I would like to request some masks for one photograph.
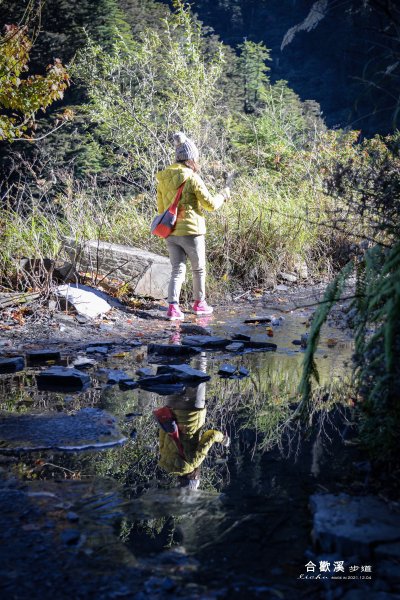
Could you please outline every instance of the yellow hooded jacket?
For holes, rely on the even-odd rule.
[[[202,235],[206,233],[206,228],[203,210],[210,211],[216,210],[224,203],[224,198],[223,194],[211,195],[200,176],[191,169],[180,163],[175,163],[164,170],[157,173],[156,178],[158,183],[157,188],[157,203],[158,213],[161,214],[170,206],[174,199],[180,185],[185,182],[181,198],[178,207],[178,212],[176,225],[174,230],[171,235],[179,236],[188,235]]]
[[[159,466],[172,475],[180,476],[185,475],[190,473],[202,463],[206,457],[209,450],[214,442],[222,442],[224,438],[224,434],[216,430],[208,430],[201,434],[201,429],[205,422],[206,409],[194,410],[193,411],[174,409],[174,414],[177,420],[180,434],[180,439],[184,449],[185,460],[180,456],[177,448],[173,440],[164,430],[160,429],[159,434],[160,455]]]

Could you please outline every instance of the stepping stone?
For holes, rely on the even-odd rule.
[[[239,378],[241,378],[249,376],[250,374],[249,370],[244,367],[240,366],[242,367],[239,367],[238,372]]]
[[[79,369],[84,369],[89,368],[97,364],[95,360],[89,358],[83,357],[79,357],[72,363],[74,368]]]
[[[99,371],[99,374],[103,375],[104,373],[107,377],[107,384],[115,384],[121,382],[119,381],[131,380],[132,378],[124,372],[120,370],[116,369],[103,369]]]
[[[222,365],[221,365],[218,371],[218,374],[225,377],[229,377],[233,376],[236,372],[236,367],[232,365],[228,364],[224,364]]]
[[[67,367],[54,366],[36,375],[36,379],[39,390],[57,390],[64,391],[73,390],[83,390],[90,386],[91,380],[90,376],[76,369],[66,368]]]
[[[139,386],[146,391],[154,393],[161,395],[167,395],[182,394],[186,391],[186,387],[181,383],[152,385],[146,386],[141,382],[140,382]]]
[[[123,391],[133,390],[138,388],[139,387],[139,383],[137,381],[131,380],[123,380],[119,382],[119,388]]]
[[[92,408],[87,408],[70,415],[65,413],[31,414],[16,415],[12,413],[0,415],[0,453],[7,453],[19,451],[58,450],[69,450],[73,451],[109,447],[122,444],[127,440],[117,428],[115,418],[107,412]]]
[[[43,364],[49,361],[57,361],[61,359],[61,352],[47,349],[42,350],[30,351],[26,353],[27,363],[32,366]]]
[[[188,383],[192,383],[195,385],[207,381],[212,378],[204,372],[193,368],[188,365],[169,365],[167,366],[160,366],[157,370],[157,374],[167,374],[173,372],[176,376],[178,380],[184,382]]]
[[[262,340],[256,340],[252,339],[248,342],[244,342],[246,348],[248,349],[262,351],[275,351],[277,348],[277,344]]]
[[[110,349],[106,346],[91,346],[86,348],[86,353],[91,354],[97,353],[100,354],[104,355],[108,354],[109,350]]]
[[[273,317],[271,316],[258,316],[260,317],[249,318],[244,320],[244,323],[249,324],[253,324],[258,323],[262,324],[263,323],[269,323],[272,321]]]
[[[139,379],[138,383],[140,387],[148,387],[153,385],[168,384],[172,384],[177,382],[177,378],[176,374],[172,373],[168,373],[164,374],[160,374],[155,376],[149,377],[143,377]]]
[[[12,373],[23,370],[25,367],[25,361],[23,357],[14,357],[10,358],[0,359],[0,374]]]
[[[186,336],[182,338],[182,344],[186,346],[198,346],[202,348],[225,348],[231,341],[221,337],[201,335],[194,335],[192,336]]]
[[[239,352],[243,350],[244,348],[244,344],[241,342],[233,342],[226,346],[225,350],[229,351],[230,352]]]
[[[165,356],[189,356],[194,355],[200,353],[200,350],[198,348],[194,348],[190,346],[184,345],[172,344],[168,345],[152,343],[148,345],[148,354],[155,354]]]
[[[250,341],[251,339],[251,337],[247,335],[239,333],[237,334],[235,334],[232,338],[233,341],[238,341],[236,340],[243,341]]]
[[[136,375],[137,375],[140,377],[150,377],[154,376],[154,373],[152,369],[144,367],[145,368],[141,368],[136,371]]]

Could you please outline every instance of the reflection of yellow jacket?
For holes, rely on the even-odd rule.
[[[185,475],[190,473],[202,463],[211,447],[214,442],[222,442],[224,436],[222,432],[215,430],[207,430],[202,435],[200,431],[205,422],[206,409],[196,410],[191,411],[174,409],[174,413],[177,420],[180,433],[180,439],[182,443],[186,460],[180,457],[176,446],[173,440],[164,430],[160,429],[159,435],[160,447],[160,457],[159,466],[172,475]]]
[[[224,197],[221,193],[213,196],[209,193],[201,177],[191,169],[180,163],[175,163],[157,174],[157,206],[159,214],[163,213],[172,203],[176,195],[177,190],[182,183],[186,181],[178,207],[177,223],[174,230],[171,235],[181,236],[184,235],[200,235],[205,234],[206,230],[205,221],[203,213],[203,209],[209,211],[217,210],[224,203]]]

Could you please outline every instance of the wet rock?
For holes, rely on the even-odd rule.
[[[12,373],[23,370],[25,367],[25,361],[23,357],[14,357],[8,358],[0,359],[0,374]]]
[[[79,369],[84,369],[89,368],[97,364],[95,360],[84,357],[79,357],[72,363],[74,368]]]
[[[169,344],[160,344],[152,343],[148,345],[148,354],[155,354],[165,356],[175,356],[173,357],[182,356],[191,356],[200,353],[199,349],[187,345]]]
[[[95,318],[110,311],[111,310],[111,306],[104,298],[100,297],[96,289],[91,290],[86,285],[84,289],[75,285],[67,284],[57,287],[56,294],[60,297],[66,299],[68,303],[72,304],[79,314],[89,318]]]
[[[284,317],[281,316],[277,318],[276,317],[272,318],[271,323],[272,326],[280,326],[283,322],[284,321]]]
[[[222,364],[218,370],[218,374],[225,377],[229,377],[235,374],[237,368],[233,365],[227,364]]]
[[[265,323],[269,323],[272,321],[273,317],[271,316],[257,316],[259,317],[255,317],[249,318],[244,320],[244,323],[248,324]]]
[[[145,378],[141,379],[138,383],[140,388],[146,391],[155,393],[161,395],[183,394],[186,390],[185,386],[181,383],[156,383],[149,381],[151,379],[156,381],[157,377],[152,378]],[[163,375],[159,377],[162,379]]]
[[[125,381],[130,381],[132,378],[123,371],[116,369],[101,369],[98,373],[101,375],[106,377],[106,382],[111,385],[114,384]]]
[[[262,351],[274,351],[277,349],[277,345],[274,343],[264,340],[260,335],[260,338],[256,339],[252,339],[248,342],[244,342],[246,348],[251,350]]]
[[[230,343],[230,340],[220,337],[215,336],[197,335],[198,336],[192,335],[194,336],[186,336],[182,338],[182,344],[186,346],[191,346],[205,348],[205,349],[212,348],[223,348]]]
[[[238,374],[240,378],[246,377],[250,375],[250,374],[249,370],[242,366],[238,368]]]
[[[364,559],[371,556],[373,546],[398,540],[400,528],[400,515],[391,511],[383,501],[373,496],[366,496],[360,497],[343,494],[336,495],[332,494],[316,495],[310,496],[310,507],[313,514],[313,541],[323,552],[336,552],[342,556],[356,554]]]
[[[239,333],[236,333],[232,338],[233,341],[238,341],[236,340],[243,341],[250,341],[251,339],[251,337],[247,335]]]
[[[104,355],[108,354],[109,350],[110,349],[106,346],[90,346],[86,348],[86,353],[91,354],[95,354],[95,353]]]
[[[138,380],[138,383],[140,387],[164,384],[169,384],[177,382],[177,377],[175,373],[171,372],[170,373],[160,374],[155,376],[147,377],[143,377]]]
[[[240,342],[235,342],[228,344],[225,349],[226,350],[230,352],[239,352],[243,350],[244,348],[244,344]]]
[[[9,413],[0,415],[0,452],[5,454],[18,451],[58,450],[62,451],[66,450],[75,451],[93,448],[104,448],[122,444],[127,440],[117,428],[115,419],[108,413],[99,409],[87,408],[73,414],[59,413],[37,414],[13,414]]]
[[[190,335],[205,335],[210,336],[211,334],[211,330],[207,328],[205,328],[199,325],[190,323],[182,323],[180,327],[181,332]]]
[[[133,390],[138,388],[139,387],[139,383],[137,381],[131,380],[124,380],[119,382],[119,388],[123,391]]]
[[[180,381],[188,383],[192,383],[195,385],[207,381],[212,378],[204,372],[193,368],[188,365],[169,365],[167,366],[160,366],[157,370],[157,374],[167,374],[172,372],[177,378]]]
[[[152,369],[151,368],[143,367],[145,368],[141,368],[136,371],[136,375],[137,375],[140,377],[150,377],[154,376],[154,373]]]
[[[58,351],[47,349],[42,349],[44,350],[28,351],[26,354],[26,358],[29,366],[34,366],[46,363],[48,361],[57,361],[61,359],[61,353]]]
[[[36,375],[37,384],[39,389],[44,390],[80,390],[85,389],[90,386],[91,381],[90,376],[76,369],[64,367],[54,366]]]
[[[298,339],[292,341],[293,346],[294,345],[301,346],[302,343],[301,340],[296,340]]]

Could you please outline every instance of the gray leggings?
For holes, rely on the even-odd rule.
[[[185,236],[169,236],[166,240],[170,260],[172,267],[172,272],[168,290],[168,303],[179,303],[180,294],[182,285],[185,279],[186,269],[186,259],[189,258],[192,267],[193,279],[193,301],[200,301],[205,299],[205,268],[206,264],[205,253],[205,235],[189,235]]]

